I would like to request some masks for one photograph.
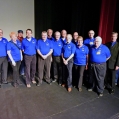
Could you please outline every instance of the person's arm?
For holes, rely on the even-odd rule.
[[[7,50],[7,53],[11,61],[13,66],[16,66],[16,63],[13,58],[11,54],[11,53],[10,49],[8,52]]]
[[[74,57],[74,54],[71,54],[69,58],[66,60],[67,62]]]
[[[88,63],[89,55],[86,55],[86,71],[88,68]]]
[[[23,60],[22,51],[20,49],[21,61]]]
[[[49,53],[46,55],[45,54],[46,57],[50,56],[53,52],[53,49],[50,49]]]
[[[118,70],[119,68],[119,52],[118,54],[116,64],[115,70]]]

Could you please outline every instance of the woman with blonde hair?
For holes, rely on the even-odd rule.
[[[7,50],[8,58],[10,59],[8,59],[13,70],[13,86],[16,87],[21,84],[19,77],[19,70],[20,64],[22,60],[22,59],[21,44],[19,40],[17,38],[17,34],[15,32],[11,32],[10,35],[10,36],[11,39],[7,45]]]

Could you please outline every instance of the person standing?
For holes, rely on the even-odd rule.
[[[89,87],[88,91],[92,91],[96,86],[97,94],[98,92],[99,96],[103,96],[104,86],[104,80],[106,73],[106,62],[110,57],[111,55],[109,50],[108,47],[102,44],[102,38],[98,36],[95,39],[94,45],[90,48],[89,52],[90,62],[90,67],[89,72],[90,70],[89,77],[90,75],[89,82]]]
[[[54,39],[53,34],[53,30],[52,29],[48,29],[47,32],[47,39],[51,40],[52,42]]]
[[[23,56],[22,58],[21,45],[21,44],[19,40],[17,38],[17,34],[15,32],[11,32],[10,35],[11,41],[9,41],[9,43],[7,45],[7,52],[9,59],[8,59],[13,70],[13,86],[16,87],[21,84],[19,77],[19,70],[20,64],[22,60]]]
[[[92,30],[91,29],[88,33],[89,38],[85,39],[84,41],[84,45],[88,46],[88,48],[89,48],[94,45],[95,37],[94,39],[95,32]]]
[[[51,55],[53,51],[52,41],[47,39],[47,33],[48,32],[44,31],[41,33],[42,39],[39,39],[37,45],[38,60],[38,79],[39,77],[37,86],[40,86],[42,83],[44,72],[45,70],[45,77],[44,75],[45,81],[49,84],[51,84],[50,74],[51,62]]]
[[[64,87],[67,82],[68,92],[71,92],[72,88],[72,74],[73,60],[74,54],[76,49],[75,45],[71,42],[72,40],[72,35],[70,34],[68,34],[66,38],[66,42],[63,47],[62,52],[63,66],[63,81],[64,81],[62,85]]]
[[[66,43],[67,31],[66,30],[62,30],[61,33],[61,39],[64,45]]]
[[[20,75],[24,76],[25,72],[25,67],[24,56],[23,56],[23,60],[21,61],[20,70]],[[24,40],[23,35],[23,31],[22,30],[18,30],[18,37],[17,35],[18,40],[22,43],[23,38]],[[22,51],[22,55],[24,55],[23,53]]]
[[[77,39],[76,52],[75,50],[74,58],[74,62],[75,76],[76,78],[74,82],[77,82],[75,84],[79,91],[83,91],[82,90],[83,76],[85,68],[87,71],[88,65],[88,55],[89,51],[88,47],[83,44],[83,37],[81,36],[80,35]]]
[[[107,89],[108,89],[110,93],[114,93],[115,82],[116,74],[116,70],[118,70],[119,68],[119,43],[117,42],[118,34],[117,32],[112,32],[112,35],[111,40],[112,38],[111,42],[106,43],[106,46],[110,49],[111,55],[110,59],[107,61],[107,74],[105,80],[105,85]]]
[[[29,89],[31,86],[31,82],[34,84],[36,84],[35,78],[36,68],[36,47],[37,41],[36,39],[32,37],[32,31],[31,29],[27,29],[26,32],[26,38],[23,39],[22,44],[22,50],[24,54],[25,68],[26,81],[26,85]]]
[[[0,85],[3,84],[7,84],[7,75],[8,67],[7,54],[7,46],[8,40],[7,39],[3,37],[3,31],[4,30],[0,29],[0,75],[1,73],[0,81]]]
[[[78,36],[78,32],[74,32],[73,37],[72,43],[73,42],[76,46],[77,44],[77,39],[79,35]]]
[[[54,74],[53,76],[54,78],[53,77],[54,81],[58,81],[58,84],[61,85],[62,83],[62,57],[61,56],[63,44],[60,38],[60,33],[61,32],[57,31],[55,33],[55,40],[51,43],[53,43],[53,55],[52,53],[53,59],[53,74]]]

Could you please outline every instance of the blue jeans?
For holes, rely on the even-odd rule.
[[[25,63],[23,59],[20,66],[20,75],[24,75],[25,73]]]
[[[116,72],[116,76],[115,83],[117,83],[119,78],[119,68]]]

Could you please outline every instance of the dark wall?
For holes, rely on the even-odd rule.
[[[60,30],[65,29],[69,32],[67,33],[71,33],[71,34],[76,31],[85,38],[87,37],[87,32],[91,29],[95,31],[97,36],[98,33],[99,21],[100,14],[101,0],[74,0],[70,1],[64,0],[35,0],[35,36],[38,40],[39,39],[43,30],[47,30],[49,28],[53,29],[55,33],[55,31],[62,31]]]

